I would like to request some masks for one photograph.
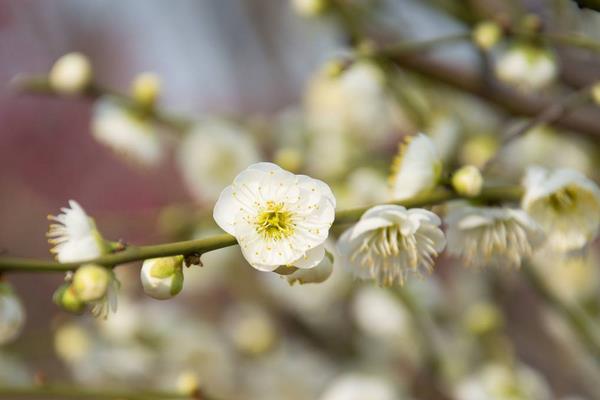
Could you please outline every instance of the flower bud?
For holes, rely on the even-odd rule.
[[[53,89],[60,93],[69,94],[74,94],[82,91],[86,89],[92,80],[92,67],[88,58],[84,55],[80,53],[69,53],[58,59],[53,66],[49,74],[49,82]]]
[[[177,376],[176,383],[176,389],[178,393],[185,395],[191,395],[198,392],[200,386],[197,374],[191,371],[187,370],[182,372]]]
[[[468,308],[464,322],[469,331],[476,334],[484,334],[500,328],[503,324],[503,320],[502,315],[494,305],[489,303],[477,303]]]
[[[456,171],[452,177],[451,183],[456,192],[464,196],[473,197],[478,195],[481,191],[483,183],[483,178],[478,168],[472,165],[467,165]]]
[[[291,147],[285,147],[278,150],[277,151],[274,156],[274,162],[283,168],[290,171],[295,173],[299,171],[302,165],[303,159],[302,152],[298,151],[298,150]]]
[[[66,311],[74,313],[81,313],[85,308],[85,304],[76,294],[73,287],[70,283],[64,283],[54,292],[53,299],[54,303]]]
[[[303,16],[307,17],[311,17],[316,16],[322,13],[326,9],[327,5],[327,0],[292,0],[292,5],[296,13]]]
[[[150,259],[144,261],[140,274],[143,287],[146,294],[156,299],[168,299],[176,295],[182,290],[184,277],[182,269],[184,258],[183,256],[175,256]]]
[[[460,157],[460,161],[464,164],[471,164],[481,168],[497,153],[499,147],[499,143],[496,136],[487,134],[480,134],[468,139],[461,150]]]
[[[594,84],[592,88],[591,95],[594,102],[599,106],[600,106],[600,81]]]
[[[21,331],[25,321],[25,313],[22,304],[11,288],[7,283],[0,282],[0,345],[7,343],[16,338]]]
[[[160,92],[161,84],[160,77],[156,74],[147,72],[137,75],[131,85],[131,91],[133,99],[141,105],[147,107],[153,106]]]
[[[489,50],[498,43],[502,36],[502,30],[500,26],[496,23],[491,21],[485,21],[480,23],[474,28],[473,33],[473,40],[478,47],[485,50]]]
[[[326,255],[318,265],[313,268],[307,269],[297,269],[290,274],[286,274],[285,277],[289,284],[292,286],[297,283],[301,285],[311,283],[321,283],[328,279],[332,273],[333,269],[333,255],[328,251],[326,251]]]
[[[74,274],[72,284],[75,296],[85,303],[99,300],[105,296],[111,279],[111,273],[107,268],[93,264],[87,264],[79,268]]]

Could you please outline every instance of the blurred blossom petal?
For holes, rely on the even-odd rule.
[[[446,219],[447,226],[448,253],[461,258],[467,265],[476,267],[495,266],[519,267],[524,259],[532,255],[534,250],[542,244],[544,236],[535,222],[522,210],[503,207],[473,207],[461,203],[451,205]]]
[[[216,200],[221,192],[233,179],[239,171],[260,160],[260,154],[257,145],[254,141],[250,132],[232,123],[214,118],[199,122],[185,137],[179,146],[177,157],[177,162],[180,172],[189,191],[197,200],[204,202],[211,202]]]
[[[577,171],[569,169],[560,169],[549,171],[540,167],[531,167],[527,172],[524,180],[525,194],[522,199],[522,206],[541,227],[547,235],[549,248],[558,252],[568,252],[580,250],[597,237],[600,226],[600,189],[597,184]]]
[[[395,200],[404,200],[413,198],[419,195],[426,194],[436,187],[441,176],[442,168],[442,163],[438,155],[437,150],[430,138],[423,134],[419,134],[415,136],[408,136],[400,146],[399,153],[395,159],[392,168],[392,173],[390,179],[392,191],[391,197]]]
[[[103,97],[96,101],[92,118],[92,133],[98,142],[102,143],[127,159],[144,166],[153,166],[159,164],[164,156],[164,149],[156,127],[146,116],[136,114],[134,110],[129,110],[126,106],[109,97]]]

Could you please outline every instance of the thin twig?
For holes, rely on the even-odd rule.
[[[0,398],[12,399],[19,398],[32,398],[79,399],[84,399],[107,400],[113,399],[128,400],[174,400],[181,399],[194,400],[193,396],[173,393],[150,391],[136,391],[138,392],[103,389],[92,389],[79,387],[56,385],[40,385],[42,386],[24,387],[0,387]]]
[[[600,333],[597,327],[595,329],[590,323],[590,321],[586,314],[580,309],[566,304],[549,289],[532,266],[525,264],[522,268],[523,274],[532,289],[541,297],[544,302],[559,313],[569,324],[575,333],[591,354],[596,363],[600,365]]]
[[[0,257],[0,271],[45,272],[63,272],[77,269],[81,264],[92,263],[111,267],[121,264],[153,258],[176,255],[184,255],[194,253],[203,254],[207,252],[237,244],[236,238],[228,234],[221,234],[202,239],[147,246],[128,246],[125,250],[115,253],[80,262],[64,263],[26,258]],[[425,196],[419,197],[409,201],[393,202],[389,204],[399,204],[408,208],[413,207],[422,207],[441,203],[451,200],[461,198],[458,194],[444,189],[439,189]],[[476,200],[484,202],[491,201],[515,201],[519,199],[522,193],[522,188],[514,186],[503,186],[485,188]],[[337,211],[334,226],[356,222],[369,207]]]
[[[109,96],[114,98],[121,102],[126,106],[130,108],[144,113],[156,122],[167,127],[179,132],[185,131],[193,124],[192,120],[179,116],[174,115],[157,107],[141,109],[139,105],[130,97],[124,94],[98,84],[99,83],[92,83],[79,95],[94,100],[104,96]],[[27,93],[49,95],[58,97],[63,95],[55,90],[50,84],[46,76],[16,76],[12,82],[12,86],[18,90]]]

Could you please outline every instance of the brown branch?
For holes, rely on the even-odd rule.
[[[497,106],[512,114],[527,117],[535,117],[560,102],[552,98],[528,95],[500,85],[486,85],[480,74],[469,70],[424,56],[403,54],[397,55],[392,55],[387,52],[387,58],[399,66],[425,76],[459,90],[472,94]],[[551,123],[560,128],[572,130],[596,140],[600,137],[600,112],[591,108],[582,108],[570,113],[563,113]]]

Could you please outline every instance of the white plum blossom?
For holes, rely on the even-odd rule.
[[[50,251],[55,254],[58,261],[63,262],[74,262],[88,260],[102,255],[107,252],[107,245],[96,227],[94,220],[88,216],[81,206],[75,200],[69,200],[69,208],[61,208],[62,213],[57,216],[48,215],[48,219],[55,222],[51,224],[47,234],[49,243],[56,245]]]
[[[260,160],[259,151],[249,132],[231,123],[216,119],[212,119],[198,123],[192,131],[187,134],[179,147],[177,158],[178,166],[187,188],[197,200],[212,202],[216,200],[223,189],[229,184],[239,171]]]
[[[10,286],[6,283],[0,282],[0,345],[7,343],[13,340],[18,336],[22,329],[25,321],[25,311],[19,299],[15,294]]]
[[[338,242],[338,250],[345,266],[357,277],[363,279],[375,279],[380,285],[389,286],[396,284],[403,284],[409,272],[420,276],[423,272],[431,272],[433,268],[435,257],[444,249],[446,242],[444,234],[440,228],[441,220],[436,214],[424,209],[409,209],[396,205],[381,205],[373,207],[367,211],[355,225],[344,232]]]
[[[215,205],[213,216],[218,225],[228,233],[236,237],[245,258],[254,268],[264,271],[273,271],[282,265],[293,266],[297,268],[312,268],[318,265],[325,255],[324,243],[335,216],[336,200],[328,185],[321,181],[302,175],[295,175],[271,163],[258,163],[250,166],[236,177],[231,185],[224,189]]]
[[[543,241],[544,236],[537,224],[522,210],[504,207],[476,207],[460,204],[462,205],[452,205],[445,220],[447,224],[448,253],[462,258],[467,265],[476,267],[505,265],[519,268],[524,258],[531,256],[533,252]]]
[[[396,200],[403,200],[410,199],[428,192],[435,188],[441,176],[442,168],[442,162],[439,156],[435,145],[429,137],[421,133],[414,136],[408,136],[400,146],[399,154],[394,161],[392,168],[392,175],[390,179],[392,194],[392,198]]]
[[[145,293],[150,296],[157,299],[169,299],[176,295],[182,290],[183,286],[184,277],[182,269],[184,260],[183,256],[179,256],[155,258],[145,260],[140,272],[141,280]]]
[[[532,167],[528,170],[524,181],[525,193],[522,199],[522,207],[541,227],[547,235],[549,250],[561,252],[568,252],[580,250],[597,237],[600,226],[600,189],[597,184],[589,179],[579,172],[571,169],[558,169],[551,172],[540,167]]]
[[[532,90],[540,89],[550,84],[557,77],[558,71],[556,58],[550,50],[540,47],[522,44],[509,48],[499,59],[496,65],[496,74],[500,80],[515,86],[519,89],[523,90],[534,89]]]
[[[335,379],[328,387],[319,399],[322,400],[398,400],[398,394],[392,383],[382,377],[368,375],[357,373],[347,373]]]
[[[112,149],[117,153],[134,162],[144,166],[152,166],[157,164],[163,159],[164,151],[158,132],[152,122],[147,118],[129,109],[123,104],[119,104],[118,100],[106,96],[98,100],[94,107],[92,121],[92,133],[96,140]]]

